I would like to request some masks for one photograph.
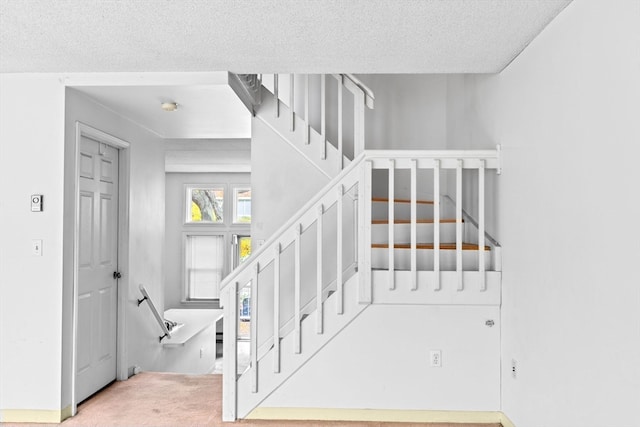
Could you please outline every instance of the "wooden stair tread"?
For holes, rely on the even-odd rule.
[[[456,243],[440,243],[440,250],[456,250]],[[418,243],[416,246],[417,249],[421,249],[434,250],[434,243]],[[479,250],[479,245],[470,243],[462,243],[462,250]],[[394,249],[410,249],[412,244],[408,243],[397,243],[394,245]],[[376,243],[372,244],[372,248],[388,249],[389,245],[386,243]],[[490,246],[485,246],[485,250],[490,250]]]
[[[388,203],[389,199],[388,198],[378,197],[373,197],[371,202],[381,202]],[[411,199],[400,199],[396,198],[395,200],[394,198],[394,203],[411,203]],[[433,201],[425,200],[416,200],[417,204],[424,204],[433,205],[434,203]]]
[[[430,224],[434,223],[434,219],[419,219],[415,222],[418,224]],[[402,219],[395,219],[393,224],[410,224],[412,220]],[[388,224],[390,220],[386,219],[379,220],[372,220],[372,224]],[[450,219],[441,219],[439,223],[456,223],[455,217]],[[464,222],[464,220],[461,221]]]

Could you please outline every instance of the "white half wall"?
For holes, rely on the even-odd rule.
[[[500,409],[499,348],[500,335],[499,306],[431,306],[409,305],[371,305],[294,375],[260,405],[266,408],[326,408],[461,411],[496,411]],[[430,367],[430,350],[441,350],[442,367]],[[494,319],[495,325],[491,327],[485,325],[487,319]]]
[[[0,224],[0,422],[6,410],[60,411],[65,403],[61,401],[63,266],[63,245],[64,143],[65,139],[64,116],[65,88],[56,75],[20,75],[0,74]],[[44,212],[35,213],[30,212],[30,198],[32,194],[44,194]],[[33,239],[42,239],[42,256],[33,256],[31,243]]]
[[[581,0],[572,3],[498,76],[468,76],[451,82],[458,99],[451,103],[450,137],[456,130],[458,138],[449,138],[449,148],[483,148],[498,141],[504,147],[504,174],[498,179],[498,209],[492,213],[503,248],[503,270],[502,411],[519,427],[562,427],[635,426],[639,425],[640,387],[640,294],[637,276],[640,205],[637,188],[640,176],[637,160],[640,149],[640,3],[636,1],[613,1]],[[511,375],[511,361],[516,360],[517,378]]]

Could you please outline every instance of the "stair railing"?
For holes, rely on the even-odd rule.
[[[434,290],[440,290],[440,243],[441,177],[448,170],[455,172],[456,272],[459,290],[464,291],[462,255],[463,245],[462,170],[476,171],[478,175],[479,218],[477,222],[478,234],[478,268],[481,278],[481,291],[486,289],[485,274],[485,174],[486,170],[501,170],[500,150],[446,151],[390,150],[367,150],[362,153],[307,203],[237,269],[224,279],[221,285],[221,303],[225,310],[224,343],[223,421],[232,421],[236,419],[237,397],[237,340],[239,316],[238,294],[241,289],[249,286],[251,291],[250,326],[250,365],[246,374],[251,375],[251,393],[258,393],[258,365],[261,355],[259,339],[270,341],[266,347],[274,353],[273,373],[280,373],[280,343],[283,335],[281,309],[284,271],[283,256],[285,248],[293,248],[293,297],[293,313],[294,353],[302,353],[301,323],[305,309],[301,296],[306,269],[303,265],[302,238],[315,227],[316,246],[315,273],[315,300],[316,332],[323,333],[323,304],[327,297],[329,278],[323,276],[327,262],[335,266],[336,275],[335,286],[337,315],[343,312],[343,286],[346,281],[343,251],[349,242],[345,238],[345,230],[353,230],[355,269],[358,275],[358,303],[371,304],[373,292],[372,269],[372,178],[374,170],[386,170],[388,174],[387,190],[389,203],[388,212],[388,281],[391,288],[395,288],[394,243],[394,223],[395,175],[398,170],[405,169],[410,171],[411,289],[418,289],[417,240],[418,170],[432,170],[432,181],[434,212],[433,270],[435,274]],[[326,233],[324,227],[328,211],[335,209],[336,218],[335,240],[337,253],[327,257],[323,249]],[[259,289],[264,281],[273,285],[272,301],[261,302]],[[355,199],[357,204],[353,215],[345,215],[345,203]],[[268,267],[272,270],[272,282],[263,279]],[[263,312],[263,307],[272,307],[272,311]],[[266,335],[263,329],[271,329]],[[349,192],[354,198],[346,197]]]
[[[295,130],[296,117],[302,120],[305,127],[304,140],[305,144],[311,144],[311,128],[321,135],[321,145],[320,156],[321,160],[326,159],[328,144],[334,145],[338,151],[338,170],[342,170],[346,165],[344,161],[346,150],[346,138],[352,136],[353,150],[353,156],[347,156],[348,160],[352,160],[365,150],[365,108],[373,109],[375,101],[373,93],[367,86],[351,74],[321,74],[317,75],[301,74],[273,74],[270,78],[265,76],[263,82],[272,91],[276,104],[275,114],[278,118],[280,114],[279,102],[285,103],[289,108],[289,128],[291,132]],[[347,92],[353,98],[353,135],[346,135],[344,119]],[[336,81],[337,92],[334,98],[329,96],[329,85],[328,78]],[[320,119],[314,123],[310,114],[312,106],[319,109]],[[329,141],[329,128],[335,128],[337,141]],[[333,116],[329,111],[336,111],[337,118],[336,122],[332,122]],[[310,79],[319,79],[319,84],[315,85],[310,84]],[[295,102],[299,95],[301,90],[300,102]],[[335,105],[330,102],[335,98]]]
[[[411,289],[418,290],[417,239],[418,171],[423,169],[432,170],[434,240],[433,245],[433,254],[434,290],[441,290],[441,273],[440,269],[441,245],[440,233],[441,215],[441,177],[446,170],[455,171],[455,211],[456,237],[455,241],[457,290],[464,291],[463,240],[463,170],[477,170],[478,218],[477,222],[478,268],[480,275],[480,291],[486,290],[485,262],[486,258],[485,243],[487,242],[485,228],[485,171],[490,168],[501,174],[501,152],[499,147],[495,150],[459,150],[425,151],[404,150],[400,151],[382,150],[368,151],[365,164],[371,164],[372,169],[387,170],[388,176],[387,190],[388,198],[388,265],[389,289],[395,289],[395,246],[394,225],[395,204],[395,174],[398,169],[408,169],[410,173],[410,255]],[[365,226],[371,223],[370,218],[366,219]],[[365,231],[370,237],[370,230]],[[490,241],[496,241],[490,237]],[[495,266],[500,262],[494,262]]]
[[[343,312],[343,286],[346,280],[345,271],[356,271],[345,267],[343,249],[348,245],[345,236],[347,230],[358,230],[358,215],[349,215],[346,204],[354,200],[362,200],[357,194],[363,194],[361,167],[365,154],[361,154],[327,185],[238,268],[221,282],[221,304],[225,310],[225,319],[223,347],[225,361],[223,389],[223,420],[234,420],[236,416],[237,343],[239,315],[238,296],[241,289],[250,286],[250,365],[248,373],[252,379],[252,392],[258,392],[259,339],[264,339],[264,332],[259,331],[260,325],[273,325],[271,338],[274,355],[274,373],[280,372],[280,343],[282,336],[282,322],[289,319],[281,319],[281,278],[285,276],[283,255],[286,248],[293,247],[293,313],[294,353],[302,353],[301,332],[301,323],[305,305],[302,300],[303,277],[308,278],[311,271],[304,270],[302,255],[302,237],[315,237],[316,248],[315,279],[316,330],[322,334],[323,316],[322,304],[327,297],[327,283],[331,282],[330,278],[325,276],[325,265],[331,263],[336,272],[335,287],[338,314]],[[335,212],[336,223],[335,234],[336,253],[327,256],[323,246],[329,230],[325,230],[325,224],[329,219],[329,211]],[[261,302],[259,290],[267,268],[272,269],[273,301]],[[354,248],[353,259],[362,259],[362,250],[354,234],[352,241]],[[263,314],[263,304],[270,304],[273,308],[272,314]],[[370,290],[366,290],[366,295],[359,297],[366,302],[370,302]],[[312,229],[315,225],[315,236]]]

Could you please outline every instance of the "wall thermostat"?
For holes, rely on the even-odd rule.
[[[31,198],[31,211],[34,212],[41,212],[43,209],[43,195],[32,195]]]

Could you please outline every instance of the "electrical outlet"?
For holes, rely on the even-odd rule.
[[[40,239],[35,239],[33,240],[32,241],[32,254],[35,256],[42,256],[42,240]]]
[[[511,364],[511,372],[512,378],[516,379],[517,377],[517,363],[515,359],[512,359]]]
[[[430,353],[430,366],[433,367],[440,367],[442,366],[442,362],[441,358],[442,358],[441,350],[431,350]]]

